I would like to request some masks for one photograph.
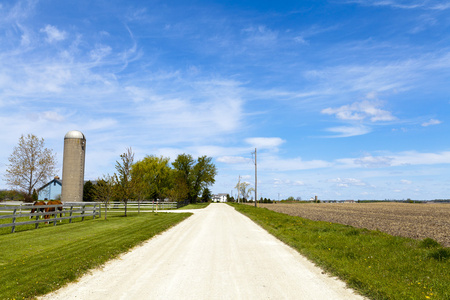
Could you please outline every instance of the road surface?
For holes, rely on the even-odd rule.
[[[93,271],[75,282],[40,299],[201,299],[364,299],[345,287],[344,283],[326,275],[294,250],[279,241],[246,217],[242,215],[226,204],[211,204],[206,209],[198,210],[191,217],[160,235],[116,259],[107,263],[103,268]]]

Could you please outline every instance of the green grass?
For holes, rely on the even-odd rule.
[[[183,207],[179,208],[180,210],[191,209],[202,209],[207,207],[210,203],[211,202],[205,202],[201,203],[189,204]]]
[[[374,299],[450,299],[450,249],[441,247],[437,242],[427,239],[420,241],[412,239],[392,236],[382,232],[355,228],[350,226],[326,222],[314,221],[271,211],[267,209],[244,205],[232,204],[236,209],[249,217],[279,239],[295,249],[329,273],[342,279],[351,287],[368,297]]]
[[[99,266],[111,259],[187,218],[190,214],[147,213],[141,214],[132,213],[125,217],[121,214],[108,213],[108,220],[98,219],[55,226],[50,226],[35,230],[29,230],[11,234],[0,234],[0,299],[27,299],[50,292],[79,277],[91,269]]]

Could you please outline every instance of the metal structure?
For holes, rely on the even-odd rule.
[[[73,130],[75,131],[70,131],[64,136],[64,141],[63,167],[61,201],[64,202],[82,202],[83,198],[84,176],[85,160],[86,140],[84,134],[79,131]]]

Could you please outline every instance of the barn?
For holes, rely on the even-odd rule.
[[[55,178],[43,186],[38,190],[38,200],[54,200],[59,199],[61,198],[62,182],[58,176],[55,177]]]

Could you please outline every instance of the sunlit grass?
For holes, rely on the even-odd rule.
[[[210,203],[211,202],[205,202],[201,203],[189,204],[178,209],[181,209],[179,210],[192,209],[202,209],[207,207]]]
[[[450,249],[442,247],[438,244],[429,240],[421,241],[408,238],[396,237],[381,232],[355,228],[350,226],[326,222],[314,221],[271,211],[266,209],[250,206],[233,204],[235,208],[249,217],[279,239],[294,248],[331,274],[337,276],[346,281],[349,286],[372,299],[450,299]]]
[[[187,218],[190,214],[147,213],[143,214],[132,213],[125,217],[121,214],[108,213],[108,220],[98,219],[59,226],[51,226],[35,230],[29,230],[11,234],[0,234],[0,299],[17,299],[30,298],[50,292],[79,277],[90,269],[101,265],[111,259]]]

